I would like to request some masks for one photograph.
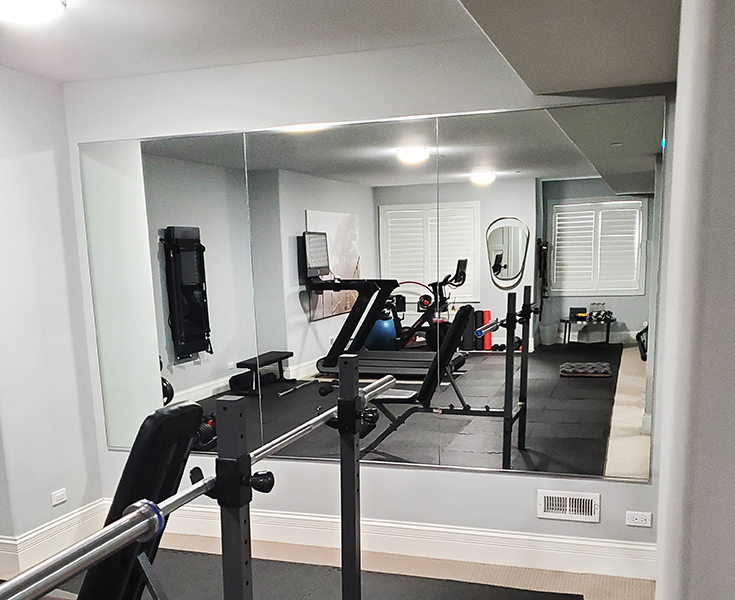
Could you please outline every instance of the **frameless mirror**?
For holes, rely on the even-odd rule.
[[[641,479],[648,478],[661,217],[663,100],[658,98],[604,104],[342,125],[315,131],[276,130],[245,133],[246,165],[241,134],[82,145],[80,152],[100,367],[108,442],[113,447],[127,447],[145,414],[162,404],[161,375],[173,385],[176,399],[193,399],[210,407],[218,395],[235,394],[250,398],[248,439],[253,447],[280,435],[336,403],[334,357],[346,351],[359,352],[366,365],[364,383],[385,373],[396,374],[403,400],[372,404],[382,417],[362,441],[363,459],[405,464],[502,469],[506,448],[502,412],[509,396],[511,416],[523,410],[527,421],[525,448],[518,447],[514,428],[509,465],[513,470]],[[198,227],[204,254],[212,355],[201,351],[184,360],[178,359],[170,326],[164,247],[159,240],[169,226]],[[298,458],[337,458],[340,447],[332,429],[321,428],[278,454]],[[527,343],[520,321],[514,332],[485,324],[506,319],[510,293],[521,311],[526,288],[536,310],[529,319]],[[607,363],[611,369],[605,378],[560,375],[563,363]],[[641,361],[634,339],[649,324],[648,362]],[[519,390],[523,351],[529,360],[523,406]]]
[[[527,225],[521,220],[516,217],[500,217],[491,223],[488,227],[485,234],[487,254],[492,280],[497,287],[503,290],[510,290],[516,287],[523,277],[530,239],[530,232]]]

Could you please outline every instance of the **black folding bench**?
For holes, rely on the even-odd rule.
[[[202,420],[203,413],[200,404],[182,402],[169,405],[159,409],[149,415],[141,426],[130,452],[105,522],[106,526],[123,517],[126,508],[144,498],[157,504],[175,494],[178,490],[188,459],[195,434]],[[151,568],[160,540],[160,534],[149,540],[132,543],[88,570],[83,581],[77,600],[140,600],[144,586],[156,586],[156,580]],[[156,591],[151,590],[151,596],[160,598]]]

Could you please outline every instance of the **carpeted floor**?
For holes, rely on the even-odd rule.
[[[444,600],[451,598],[466,600],[564,600],[583,599],[580,595],[541,592],[439,579],[370,572],[362,572],[363,600]],[[341,597],[340,570],[334,567],[253,559],[253,595],[256,600],[337,600]],[[154,567],[169,598],[180,600],[216,600],[223,597],[222,587],[221,556],[166,550],[160,550],[154,562]],[[81,576],[63,585],[62,590],[77,593],[81,584]],[[146,591],[142,598],[150,598]]]
[[[531,356],[529,364],[527,450],[522,452],[513,448],[512,469],[570,474],[603,475],[610,422],[622,349],[621,345],[570,344],[539,347]],[[487,468],[500,468],[502,457],[502,421],[496,418],[453,416],[416,413],[373,452],[366,456],[364,460]],[[264,389],[262,407],[264,441],[269,441],[336,403],[336,393],[325,398],[318,395],[316,383],[278,399],[277,392],[294,384],[276,383]],[[502,407],[504,391],[504,357],[500,355],[477,354],[470,356],[458,383],[468,403],[474,406]],[[321,428],[281,452],[283,456],[339,458],[338,438],[331,428]],[[569,361],[603,361],[611,363],[614,377],[605,379],[559,378],[559,364]],[[248,403],[249,420],[248,435],[249,445],[254,448],[260,445],[259,399],[253,396]],[[458,405],[454,392],[447,384],[434,395],[433,406]],[[387,426],[387,420],[382,418],[375,432],[362,441],[365,446]],[[213,399],[203,401],[206,410],[213,410]],[[400,386],[415,389],[416,383]],[[516,377],[515,399],[518,394]]]

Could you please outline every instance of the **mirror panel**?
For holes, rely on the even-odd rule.
[[[234,364],[256,354],[251,268],[249,221],[245,180],[243,135],[232,134],[91,145],[81,148],[85,208],[90,248],[100,363],[112,365],[101,370],[109,446],[129,447],[145,415],[162,404],[162,378],[168,381],[174,391],[173,401],[188,400],[203,401],[206,413],[214,413],[214,398],[230,390],[229,378],[238,372]],[[196,228],[203,247],[204,286],[183,285],[184,322],[208,323],[212,353],[201,351],[177,358],[173,345],[166,268],[166,249],[162,241],[169,226]],[[261,445],[259,398],[254,395],[248,437],[253,448]],[[148,368],[146,379],[136,375],[135,365],[145,362]],[[199,288],[206,291],[206,307],[196,301]],[[107,347],[119,351],[113,362],[107,359]],[[103,170],[98,163],[101,151],[108,157]],[[148,399],[139,411],[132,408],[142,398]],[[139,388],[145,383],[145,389],[129,390],[134,381]],[[112,319],[116,329],[103,326]],[[124,161],[119,157],[123,148],[128,158]],[[121,183],[121,172],[125,174],[128,185]],[[104,291],[114,281],[115,290]],[[103,200],[106,204],[105,213],[100,213]],[[123,433],[117,430],[130,421]],[[114,319],[105,315],[114,310]]]
[[[343,351],[365,352],[364,383],[392,371],[407,400],[373,405],[383,412],[379,423],[363,438],[364,460],[483,469],[503,469],[503,414],[509,396],[514,416],[526,406],[526,448],[519,448],[515,422],[508,467],[519,470],[647,480],[650,449],[652,359],[643,364],[632,341],[648,321],[654,334],[661,207],[663,99],[648,99],[601,105],[434,118],[254,132],[238,134],[87,145],[81,148],[84,190],[108,442],[117,447],[128,446],[143,416],[161,403],[161,382],[154,354],[160,354],[177,399],[194,399],[211,408],[218,394],[246,395],[251,400],[248,437],[253,448],[278,436],[337,403],[329,361]],[[175,361],[170,336],[161,232],[170,225],[199,227],[204,247],[213,354],[201,353],[187,361]],[[338,458],[338,438],[332,429],[322,428],[279,453],[296,458]],[[520,311],[526,288],[539,313],[531,315],[527,344],[520,320],[511,332],[492,321],[507,319],[510,293]],[[610,363],[612,377],[560,377],[562,363]],[[623,272],[610,257],[628,256],[633,248],[636,268]],[[520,404],[523,349],[529,352],[524,405]],[[344,325],[363,300],[369,317]],[[577,257],[579,244],[594,254],[588,269]],[[131,327],[127,306],[146,316]],[[138,249],[126,256],[119,249],[130,240]]]
[[[428,239],[424,234],[427,210],[436,206],[435,181],[435,119],[418,120],[357,124],[323,128],[315,131],[295,131],[288,128],[246,134],[248,183],[253,229],[254,294],[256,307],[259,354],[286,350],[294,353],[285,363],[285,379],[294,379],[263,386],[264,435],[268,441],[335,404],[337,392],[320,397],[317,384],[308,383],[318,373],[324,383],[336,377],[336,347],[348,352],[358,335],[365,339],[365,351],[371,353],[364,364],[378,365],[364,372],[365,378],[376,379],[386,367],[372,355],[394,351],[402,330],[419,318],[418,297],[427,293],[426,282],[433,279]],[[282,455],[337,458],[338,440],[330,429],[318,431],[284,450]],[[320,235],[326,234],[328,270],[310,260],[307,272],[299,273],[299,238],[308,231],[303,250],[324,244]],[[347,322],[354,305],[372,297],[374,289],[380,289],[381,305],[374,304],[376,325]],[[412,192],[402,213],[394,211],[394,189],[408,189]],[[403,243],[402,252],[389,258],[380,248]],[[412,342],[412,334],[403,343],[426,346],[426,342]],[[383,214],[394,216],[391,228]],[[404,296],[387,303],[388,296]],[[303,383],[303,388],[290,392]]]

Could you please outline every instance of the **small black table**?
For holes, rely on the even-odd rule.
[[[605,344],[609,346],[610,340],[611,323],[618,321],[615,316],[605,320],[589,321],[583,318],[576,319],[578,318],[561,317],[560,322],[564,324],[564,328],[563,343],[566,344],[570,343],[571,331],[571,323],[606,324],[606,335]]]
[[[284,378],[284,374],[283,361],[293,356],[293,352],[285,351],[270,351],[236,363],[237,368],[242,368],[257,372],[259,367],[263,367],[278,363],[279,372],[279,381],[291,381]]]

